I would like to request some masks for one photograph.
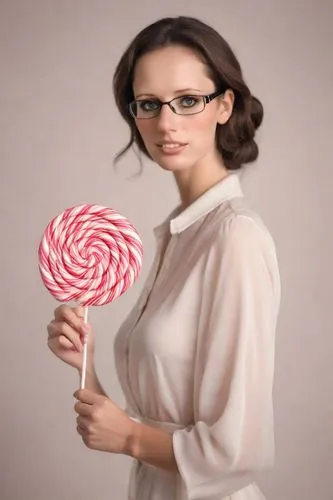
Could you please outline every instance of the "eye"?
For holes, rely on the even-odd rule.
[[[155,100],[141,100],[143,101],[138,101],[139,108],[143,111],[145,112],[154,111],[158,110],[160,106],[159,101]]]
[[[193,107],[196,105],[200,102],[200,97],[190,96],[182,96],[180,99],[180,103],[182,107]]]

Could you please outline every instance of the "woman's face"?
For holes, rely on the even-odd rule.
[[[175,171],[189,168],[207,161],[216,155],[215,140],[215,135],[217,123],[224,123],[228,118],[230,114],[226,108],[226,104],[221,97],[217,97],[205,107],[202,112],[192,115],[182,115],[176,114],[166,105],[162,106],[159,116],[148,119],[136,119],[136,126],[149,153],[153,160],[166,170]],[[139,59],[136,65],[134,75],[133,88],[135,99],[157,99],[161,101],[168,101],[176,97],[187,95],[193,96],[210,94],[216,91],[213,81],[208,77],[205,65],[191,49],[181,46],[170,46],[146,54]],[[184,105],[191,104],[191,100],[185,100]],[[149,109],[150,103],[146,103]]]

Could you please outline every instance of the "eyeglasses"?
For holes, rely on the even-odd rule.
[[[208,103],[224,92],[218,91],[208,95],[184,95],[162,103],[159,99],[149,99],[135,100],[128,104],[130,114],[137,119],[151,119],[156,117],[159,115],[163,105],[168,105],[175,114],[182,115],[194,115],[202,112]]]

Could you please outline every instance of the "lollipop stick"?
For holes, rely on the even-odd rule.
[[[86,371],[87,363],[87,351],[88,335],[86,335],[84,340],[83,349],[83,361],[81,377],[81,382],[80,387],[81,389],[85,388]],[[88,307],[84,307],[84,324],[87,324],[88,318]]]

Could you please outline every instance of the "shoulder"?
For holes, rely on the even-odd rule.
[[[272,289],[278,303],[280,299],[280,275],[275,243],[270,232],[258,214],[237,199],[228,202],[226,207],[221,207],[222,215],[216,214],[215,226],[211,236],[210,245],[206,254],[206,273],[212,277],[208,282],[212,281],[221,283],[221,291],[231,283],[233,292],[238,288],[248,286],[250,290],[254,284],[256,289],[268,294]]]
[[[261,269],[268,273],[277,284],[279,280],[279,268],[275,242],[270,231],[258,213],[248,206],[244,198],[235,198],[228,201],[216,209],[214,214],[208,225],[209,233],[207,240],[210,243],[207,249],[206,258],[207,268],[215,269],[215,273],[221,272],[226,273],[247,274],[259,269]]]
[[[249,206],[244,197],[238,197],[227,201],[215,209],[208,224],[211,241],[212,245],[216,244],[218,246],[233,242],[241,244],[246,247],[256,245],[270,249],[275,252],[275,242],[271,233],[267,226],[259,214]]]

